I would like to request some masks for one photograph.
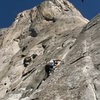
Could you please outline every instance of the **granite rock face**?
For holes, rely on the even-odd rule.
[[[30,10],[25,11],[19,14],[16,18],[13,24],[9,28],[0,30],[0,59],[1,57],[0,64],[0,100],[100,100],[100,72],[100,41],[100,15],[98,15],[93,19],[90,22],[82,16],[78,10],[70,3],[66,0],[46,0],[38,6]],[[60,63],[58,67],[54,71],[49,78],[43,81],[45,75],[45,71],[44,69],[47,62],[51,59],[58,59],[58,58],[65,62],[64,63]]]

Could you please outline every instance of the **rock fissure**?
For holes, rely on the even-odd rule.
[[[29,71],[23,74],[22,77],[25,77],[26,75],[27,77],[37,69],[34,68]],[[24,81],[26,78],[24,78]],[[27,75],[28,75],[28,76]]]
[[[73,64],[78,61],[85,57],[86,56],[82,56],[78,58],[69,64]]]

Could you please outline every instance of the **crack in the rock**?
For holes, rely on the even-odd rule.
[[[40,82],[36,88],[36,89],[40,89],[39,88],[41,85],[43,80],[41,81]]]
[[[30,99],[33,100],[39,100],[39,98],[33,98],[35,99]]]
[[[48,18],[44,16],[43,16],[46,21],[52,21],[53,23],[57,21],[56,20],[53,16],[53,18]]]
[[[24,76],[25,78],[23,80],[25,80],[32,73],[37,69],[34,68],[23,74],[22,76],[22,79]],[[26,77],[25,77],[26,76]]]
[[[83,55],[72,62],[69,64],[73,64],[74,63],[87,56],[87,52],[83,52]]]
[[[94,84],[93,83],[94,88],[94,92],[97,91],[96,85]],[[96,100],[99,100],[97,96],[96,96]],[[94,94],[96,95],[96,93]]]
[[[89,84],[91,88],[94,95],[94,100],[98,100],[97,96],[95,92],[95,88],[93,83],[92,85],[90,84]]]
[[[78,58],[69,64],[72,64],[76,62],[85,57],[84,55]]]
[[[97,24],[97,22],[96,22],[91,25],[86,27],[86,30],[90,30],[89,29]]]

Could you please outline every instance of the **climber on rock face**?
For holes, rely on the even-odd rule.
[[[45,76],[44,80],[50,76],[50,73],[54,72],[54,70],[57,66],[59,61],[62,61],[58,59],[57,60],[53,59],[51,59],[45,66]]]

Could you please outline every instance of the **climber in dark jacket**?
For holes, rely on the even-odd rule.
[[[50,59],[52,60],[48,61],[50,62],[46,64],[45,67],[45,75],[44,80],[50,76],[50,73],[54,72],[54,69],[56,68],[53,68],[57,66],[59,60],[60,62],[61,60]]]

